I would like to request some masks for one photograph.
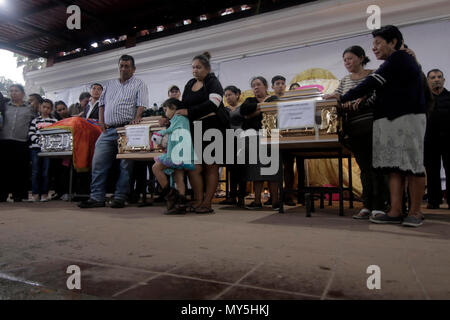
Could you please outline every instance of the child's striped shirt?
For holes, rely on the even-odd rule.
[[[28,135],[31,143],[30,146],[31,149],[37,148],[40,149],[39,141],[39,137],[36,133],[41,129],[47,127],[53,124],[58,121],[57,119],[53,118],[43,118],[40,116],[37,117],[31,121]]]

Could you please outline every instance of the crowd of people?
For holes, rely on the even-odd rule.
[[[212,201],[219,182],[219,162],[196,161],[210,145],[202,140],[199,150],[195,150],[193,141],[211,129],[217,130],[225,136],[225,129],[249,131],[261,129],[262,113],[258,106],[262,102],[275,101],[286,93],[286,79],[278,74],[270,80],[274,95],[269,95],[269,83],[264,77],[254,76],[250,83],[254,96],[240,103],[241,90],[232,84],[224,88],[211,69],[210,56],[207,52],[192,58],[192,79],[187,82],[182,93],[178,86],[168,88],[168,97],[159,110],[149,110],[149,97],[147,85],[134,75],[136,68],[133,56],[124,55],[119,58],[119,78],[103,84],[96,83],[80,95],[79,102],[68,107],[62,100],[54,102],[32,93],[26,102],[24,88],[20,85],[12,85],[9,91],[10,99],[2,99],[0,111],[5,119],[0,133],[0,149],[8,150],[9,156],[0,158],[1,164],[0,201],[6,201],[10,192],[14,201],[28,199],[28,172],[31,158],[31,188],[33,201],[47,201],[52,179],[50,174],[52,165],[48,159],[38,157],[39,149],[37,131],[67,117],[79,117],[95,120],[102,132],[96,143],[91,170],[89,199],[78,203],[79,208],[104,207],[109,180],[118,150],[118,137],[117,128],[141,122],[143,116],[163,114],[159,124],[167,128],[156,133],[152,140],[159,145],[163,136],[169,135],[165,154],[154,159],[151,171],[161,187],[160,198],[167,201],[167,214],[183,214],[187,212],[202,214],[213,213]],[[442,158],[447,178],[450,173],[449,161],[449,149],[445,142],[450,136],[450,93],[444,87],[445,78],[442,71],[434,68],[425,75],[413,51],[407,47],[400,31],[394,26],[386,26],[373,32],[373,51],[377,59],[385,62],[376,70],[365,69],[369,59],[361,46],[352,46],[343,52],[343,63],[349,74],[344,77],[333,94],[326,95],[323,99],[336,99],[340,102],[344,136],[341,141],[352,151],[361,170],[363,208],[353,218],[368,219],[374,223],[401,223],[406,226],[421,226],[423,219],[421,204],[425,189],[425,172],[427,179],[428,209],[439,208],[443,198],[440,182],[440,167]],[[281,201],[288,205],[295,205],[292,195],[287,192],[284,199],[279,199],[279,176],[284,169],[285,189],[293,189],[294,156],[286,153],[275,175],[263,175],[261,169],[267,166],[259,158],[256,164],[240,164],[236,161],[227,167],[230,173],[230,195],[220,203],[253,209],[263,208],[261,195],[266,181],[270,190],[270,199],[263,204],[278,210]],[[134,187],[133,161],[120,159],[111,208],[124,208]],[[246,205],[247,182],[253,182],[254,201]],[[186,180],[193,189],[191,202],[186,201]],[[68,192],[55,181],[54,188],[59,196]],[[247,154],[252,140],[247,135],[243,141]],[[406,217],[403,207],[405,196],[410,200]],[[174,157],[174,150],[179,150],[182,143],[182,157]],[[240,151],[235,142],[233,152],[235,160]],[[53,172],[62,170],[64,163],[60,161]],[[297,163],[297,171],[304,170],[303,163]],[[295,90],[298,85],[294,83],[288,90]],[[267,148],[256,140],[259,148]],[[447,191],[450,183],[447,179]]]

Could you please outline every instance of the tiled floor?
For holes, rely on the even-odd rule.
[[[262,300],[375,299],[450,299],[450,209],[427,211],[424,225],[416,229],[390,225],[376,225],[351,219],[351,215],[359,209],[347,209],[344,217],[337,216],[337,206],[317,210],[311,218],[306,218],[304,207],[287,208],[287,214],[279,214],[267,209],[260,211],[231,210],[215,205],[216,215],[163,216],[163,207],[113,209],[107,208],[80,210],[72,203],[58,201],[46,203],[0,203],[0,299],[142,299],[171,300],[175,299],[224,300],[258,299]],[[367,289],[367,266],[376,265],[381,269],[381,290]],[[73,264],[81,269],[81,289],[68,290],[67,283],[70,275],[66,270]]]

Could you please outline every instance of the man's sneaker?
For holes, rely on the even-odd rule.
[[[402,222],[402,217],[400,216],[396,217],[392,217],[387,214],[385,214],[383,215],[372,216],[371,215],[370,220],[372,223],[383,224],[401,224]]]
[[[81,208],[92,208],[105,207],[105,202],[103,201],[97,201],[90,198],[91,199],[85,200],[87,201],[83,201],[79,203],[78,202],[78,207]]]
[[[253,202],[246,206],[244,207],[247,209],[251,210],[262,209],[262,204],[260,203],[255,203],[253,200]]]
[[[124,208],[125,206],[125,201],[121,199],[115,199],[111,201],[110,207],[113,208]]]
[[[415,216],[412,216],[408,215],[403,221],[402,226],[411,227],[418,227],[422,225],[423,223],[423,218]]]

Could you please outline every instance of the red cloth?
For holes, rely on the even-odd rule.
[[[332,193],[332,201],[338,201],[339,199],[339,193]],[[324,187],[338,187],[333,185],[327,184],[325,184]],[[329,195],[327,194],[325,194],[325,199],[328,200],[329,200]]]
[[[57,122],[50,126],[45,128],[44,130],[53,129],[64,129],[72,131],[73,141],[73,164],[75,169],[79,172],[88,171],[91,167],[92,159],[94,154],[95,144],[101,133],[100,127],[89,122],[85,119],[78,117],[70,117]]]

